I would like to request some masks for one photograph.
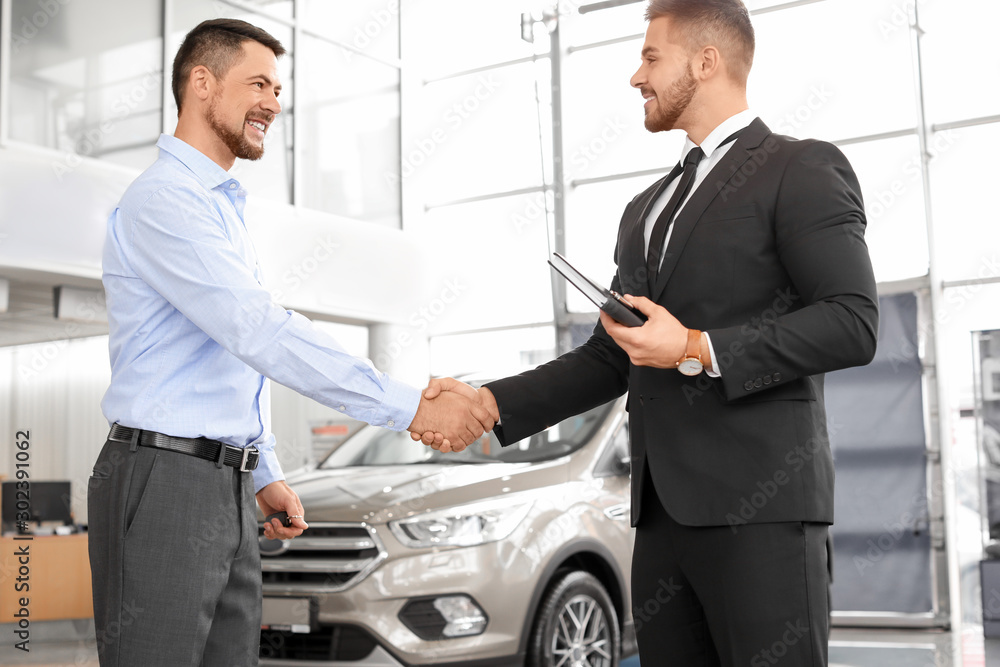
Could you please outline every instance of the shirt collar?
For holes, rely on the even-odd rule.
[[[733,133],[750,125],[756,117],[755,113],[748,109],[730,117],[715,128],[700,145],[707,161],[719,147],[721,143]],[[689,151],[697,145],[688,136],[684,143],[681,160],[682,164]]]
[[[156,145],[163,151],[168,153],[183,164],[209,189],[213,189],[224,183],[236,180],[231,178],[228,172],[204,154],[186,142],[171,135],[161,134]]]

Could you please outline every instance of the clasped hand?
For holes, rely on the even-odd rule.
[[[492,430],[500,416],[494,400],[491,409],[489,401],[484,403],[481,392],[490,393],[485,389],[479,390],[452,378],[434,379],[423,393],[416,415],[408,428],[412,438],[443,452],[462,451],[485,433]]]

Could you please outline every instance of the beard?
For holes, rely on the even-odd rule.
[[[263,143],[259,146],[251,144],[247,137],[245,128],[247,121],[255,119],[248,113],[244,120],[239,131],[235,131],[224,123],[218,115],[218,103],[221,92],[213,100],[209,107],[208,120],[210,126],[216,135],[237,158],[254,161],[259,160],[264,154]],[[269,122],[268,119],[260,118],[264,122]]]
[[[674,82],[662,96],[656,92],[656,108],[646,115],[644,123],[647,130],[651,132],[669,131],[675,128],[679,119],[690,104],[697,90],[698,85],[693,76],[690,64],[686,73],[682,78]]]

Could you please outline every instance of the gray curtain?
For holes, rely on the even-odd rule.
[[[879,298],[881,311],[878,351],[872,364],[826,375],[826,405],[836,471],[835,523],[832,529],[834,555],[832,596],[833,610],[917,613],[932,611],[932,597],[926,475],[926,445],[922,399],[922,369],[917,354],[917,298],[912,293]]]

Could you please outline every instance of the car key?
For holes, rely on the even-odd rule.
[[[288,515],[286,511],[280,511],[267,516],[264,523],[271,523],[271,519],[278,519],[282,526],[286,527],[290,527],[292,525],[291,520]]]

